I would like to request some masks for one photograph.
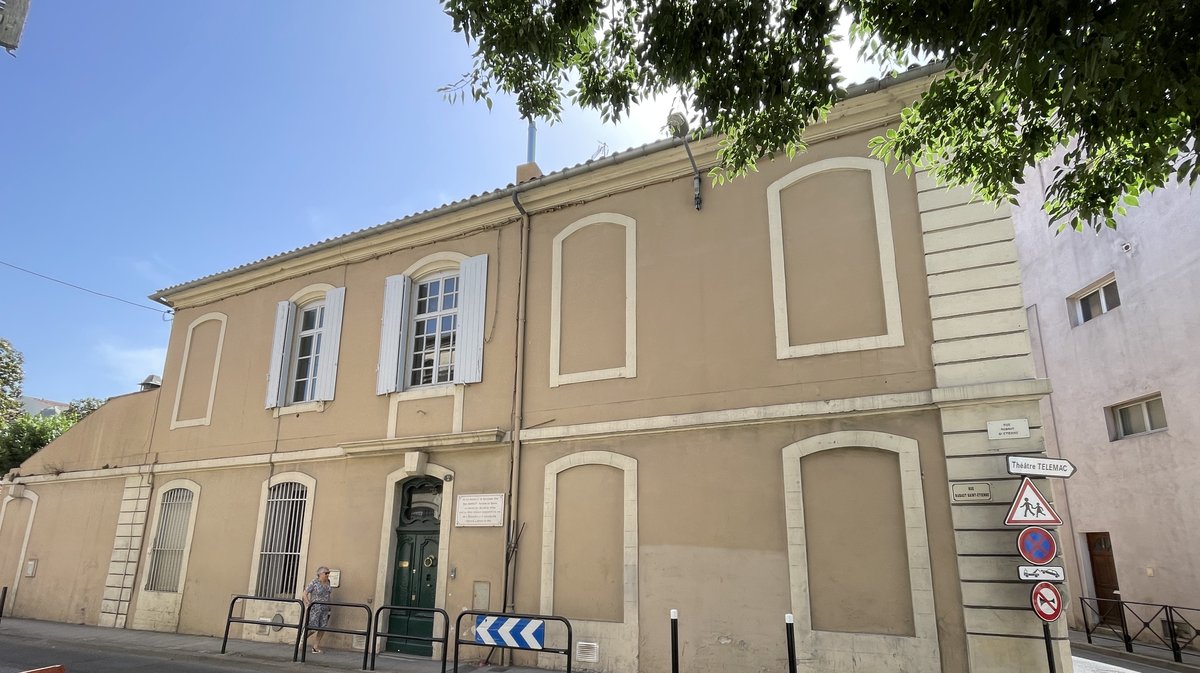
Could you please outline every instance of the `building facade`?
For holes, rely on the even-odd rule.
[[[1031,172],[1021,195],[1030,205],[1014,213],[1030,324],[1040,372],[1052,378],[1054,392],[1042,401],[1048,451],[1073,461],[1078,473],[1054,487],[1070,514],[1070,533],[1063,536],[1075,595],[1200,608],[1200,543],[1177,528],[1200,513],[1200,495],[1194,485],[1200,474],[1200,459],[1194,438],[1200,430],[1200,411],[1195,403],[1200,387],[1200,367],[1193,356],[1195,330],[1200,327],[1200,312],[1174,301],[1200,292],[1200,233],[1193,225],[1200,220],[1200,198],[1188,187],[1174,185],[1143,196],[1139,207],[1131,209],[1115,229],[1083,234],[1070,232],[1056,235],[1037,206],[1051,167]],[[1157,619],[1153,629],[1165,633]]]
[[[924,173],[906,177],[869,156],[868,145],[929,82],[918,72],[857,92],[809,131],[810,149],[793,160],[762,161],[757,173],[705,192],[702,209],[693,207],[692,168],[678,140],[663,141],[449,205],[164,290],[154,297],[177,310],[161,389],[115,399],[6,478],[0,525],[0,578],[14,578],[11,611],[19,616],[191,633],[219,634],[231,595],[293,598],[319,564],[337,570],[336,601],[385,604],[563,615],[572,621],[580,669],[619,672],[669,670],[670,609],[678,610],[684,666],[692,672],[781,667],[786,658],[784,614],[794,614],[801,671],[1028,671],[1046,664],[1040,623],[1028,609],[1029,586],[1016,584],[1015,534],[1002,523],[1018,482],[1005,473],[1005,454],[1043,452],[1038,400],[1049,388],[1034,373],[1010,214],[935,185]],[[1027,419],[1028,438],[989,440],[988,420]],[[1071,670],[1063,626],[1054,625],[1059,670]],[[716,139],[693,145],[702,168],[715,164]],[[247,612],[269,620],[287,606],[258,600]],[[988,500],[955,496],[963,483],[988,485]],[[245,628],[244,638],[288,638],[265,626]],[[517,662],[561,667],[562,659],[521,654]],[[397,618],[391,628],[416,634],[431,625]]]

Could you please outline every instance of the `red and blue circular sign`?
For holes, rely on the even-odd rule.
[[[1049,582],[1040,582],[1035,584],[1031,592],[1031,606],[1039,618],[1046,622],[1053,622],[1061,616],[1063,609],[1062,597],[1057,587]]]
[[[1017,543],[1020,554],[1027,561],[1036,565],[1046,565],[1056,557],[1057,549],[1055,540],[1049,531],[1040,527],[1032,526],[1026,528],[1019,534]]]

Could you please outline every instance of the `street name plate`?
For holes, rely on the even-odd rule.
[[[1006,419],[1008,420],[987,421],[987,432],[989,440],[1026,438],[1030,437],[1030,433],[1028,419]]]
[[[952,484],[952,502],[990,502],[992,499],[991,488],[991,484],[987,482],[975,482],[971,483],[958,483]]]

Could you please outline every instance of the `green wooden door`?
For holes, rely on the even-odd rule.
[[[393,589],[390,604],[396,606],[430,608],[435,606],[437,584],[441,482],[436,480],[422,480],[406,483],[402,489],[402,505],[393,573]],[[410,612],[402,610],[392,610],[387,628],[390,633],[421,637],[432,637],[435,615],[430,612]],[[388,639],[387,650],[427,656],[432,655],[432,643],[392,637]]]

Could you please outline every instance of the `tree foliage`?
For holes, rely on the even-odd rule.
[[[19,465],[59,436],[74,424],[74,418],[65,413],[51,416],[45,416],[22,414],[0,430],[0,476]]]
[[[71,418],[72,423],[77,423],[96,410],[105,403],[105,400],[93,397],[86,397],[70,401],[68,407],[63,413]]]
[[[724,135],[716,178],[745,173],[760,156],[803,150],[802,131],[845,94],[830,51],[839,14],[848,13],[867,57],[885,65],[918,58],[946,60],[950,70],[904,113],[897,128],[871,142],[874,154],[903,168],[928,167],[943,183],[972,185],[980,196],[995,202],[1014,198],[1025,169],[1065,148],[1046,191],[1046,209],[1053,221],[1076,228],[1109,226],[1139,194],[1178,179],[1194,183],[1200,175],[1195,143],[1200,104],[1200,3],[1184,0],[1061,0],[1007,3],[912,0],[442,0],[456,30],[476,45],[474,69],[446,91],[450,97],[488,101],[495,91],[513,94],[522,116],[558,119],[565,99],[599,110],[606,120],[619,120],[642,97],[680,93],[702,126]]]
[[[23,376],[23,355],[7,340],[0,337],[0,430],[15,419],[23,412],[21,403]]]

